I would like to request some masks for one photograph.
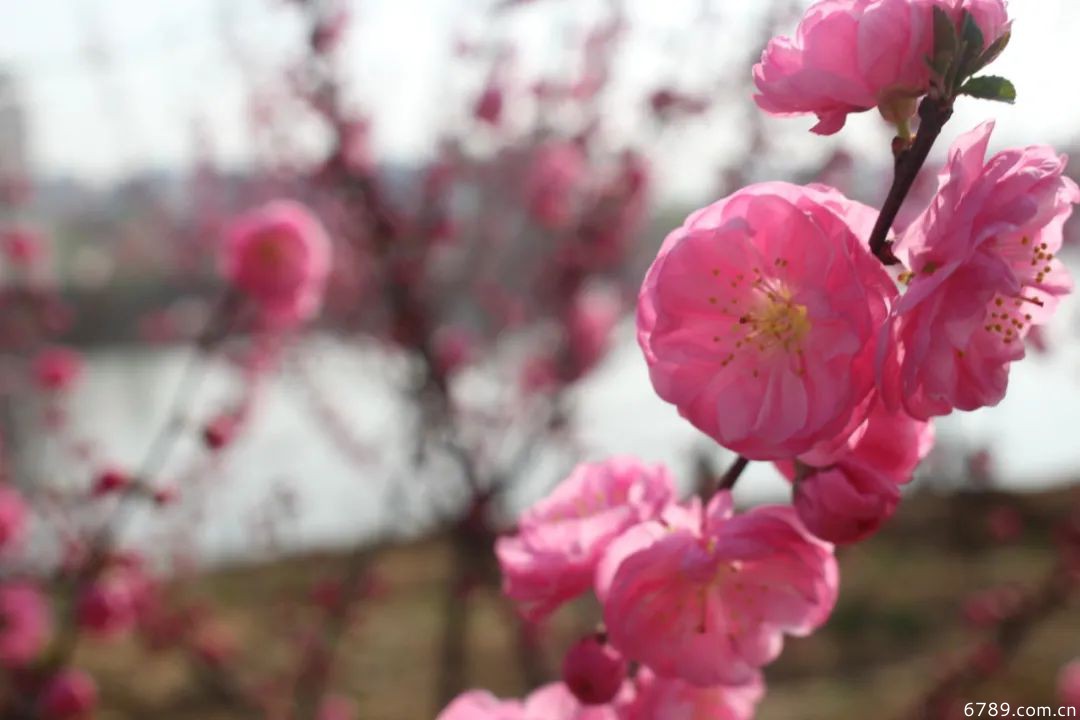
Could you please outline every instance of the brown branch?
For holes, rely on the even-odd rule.
[[[953,715],[949,714],[950,705],[966,691],[992,676],[1006,661],[1016,654],[1040,624],[1066,605],[1076,588],[1076,581],[1069,568],[1056,563],[1041,583],[1017,609],[999,622],[988,641],[979,644],[954,668],[939,678],[937,682],[925,692],[910,711],[901,717],[907,720],[942,720]]]
[[[919,129],[911,146],[898,152],[896,159],[894,179],[869,240],[869,249],[886,265],[893,265],[899,262],[891,251],[888,235],[897,216],[942,129],[952,115],[952,104],[950,100],[927,97],[921,102],[918,112],[920,119]]]

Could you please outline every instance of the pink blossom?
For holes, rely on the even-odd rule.
[[[126,472],[115,468],[109,468],[101,472],[94,480],[91,493],[94,497],[104,497],[124,490],[130,486],[132,480]]]
[[[800,519],[815,536],[837,544],[851,543],[864,539],[877,531],[885,521],[891,517],[900,501],[899,487],[881,475],[869,470],[857,463],[848,463],[810,472],[806,477],[798,479],[795,484],[793,505]]]
[[[441,328],[436,332],[433,340],[434,348],[434,358],[438,371],[444,376],[449,376],[466,366],[475,359],[476,351],[476,339],[473,333],[466,327],[455,325],[449,325]]]
[[[575,207],[575,195],[584,178],[586,168],[584,155],[580,146],[572,142],[552,141],[537,148],[526,181],[526,195],[529,211],[535,220],[547,230],[560,230],[568,226],[573,219]]]
[[[40,699],[41,713],[45,720],[72,720],[89,717],[98,704],[98,693],[96,683],[87,673],[76,669],[68,669],[60,672],[50,681]]]
[[[337,126],[338,142],[338,160],[346,171],[357,175],[366,176],[374,173],[375,163],[374,152],[372,148],[372,132],[371,123],[368,118],[361,118],[341,121]]]
[[[474,117],[479,121],[494,127],[498,127],[501,121],[504,104],[502,89],[495,83],[489,83],[482,91],[475,104],[473,111]]]
[[[6,259],[14,266],[25,268],[34,265],[45,255],[46,247],[44,237],[38,232],[30,228],[15,226],[0,232],[0,246]]]
[[[236,412],[224,412],[208,420],[202,430],[202,437],[204,445],[211,451],[218,451],[224,448],[234,440],[241,424],[241,419]]]
[[[81,355],[75,351],[64,347],[51,347],[43,350],[37,354],[33,361],[33,372],[34,378],[39,388],[45,391],[60,392],[70,389],[82,372],[83,363]]]
[[[1058,677],[1058,696],[1061,703],[1065,706],[1080,710],[1080,660],[1074,660],[1062,668]]]
[[[14,488],[7,484],[0,484],[0,551],[6,550],[17,544],[23,537],[27,523],[27,506],[21,494]]]
[[[251,211],[233,221],[226,234],[223,259],[223,272],[227,279],[254,302],[265,322],[278,326],[288,326],[311,318],[320,308],[331,261],[331,246],[321,223],[304,205],[290,201],[278,200]]]
[[[865,406],[873,384],[873,363],[878,329],[885,318],[896,286],[858,238],[868,236],[875,212],[824,186],[802,187],[776,182],[754,185],[691,215],[682,227],[669,234],[644,281],[638,300],[638,335],[656,391],[694,425],[726,447],[753,459],[779,459],[801,454],[861,420],[852,416]]]
[[[611,702],[619,692],[627,678],[628,666],[626,661],[617,650],[607,643],[605,637],[594,634],[582,638],[567,651],[562,666],[562,678],[564,683],[578,701],[586,705],[599,705]]]
[[[760,675],[755,675],[751,681],[741,685],[720,685],[709,687],[698,687],[680,680],[660,678],[644,667],[638,674],[636,681],[637,696],[624,715],[623,720],[738,720],[751,720],[755,714],[756,707],[764,695],[765,689]]]
[[[136,589],[128,580],[125,572],[107,574],[82,590],[77,603],[77,618],[81,627],[98,635],[105,636],[112,636],[132,628],[136,618]]]
[[[474,690],[461,695],[453,701],[437,716],[436,720],[524,720],[522,702],[514,700],[502,701],[486,691]]]
[[[762,109],[777,116],[815,114],[819,120],[813,131],[827,136],[843,128],[848,114],[878,107],[889,121],[904,121],[915,113],[915,101],[929,90],[932,75],[927,60],[934,50],[934,6],[941,7],[959,24],[963,11],[968,11],[983,31],[986,47],[1009,30],[1004,0],[819,0],[807,10],[793,37],[781,36],[770,41],[752,75],[759,93],[753,98]]]
[[[603,603],[605,622],[611,644],[631,659],[644,664],[662,678],[680,679],[700,687],[753,682],[760,668],[775,659],[781,652],[784,634],[805,636],[824,623],[834,606],[838,589],[838,570],[831,546],[809,535],[790,507],[759,507],[741,515],[734,515],[730,492],[720,492],[703,513],[697,505],[634,528],[612,545],[597,578],[597,592]]]
[[[548,353],[540,353],[529,357],[525,360],[521,369],[520,382],[522,391],[527,395],[537,394],[549,391],[558,386],[560,382],[557,364],[554,358]]]
[[[51,617],[46,598],[35,585],[23,582],[11,582],[0,585],[0,663],[6,667],[21,667],[31,662],[42,652],[51,633]]]
[[[612,332],[619,319],[622,306],[617,295],[613,292],[602,288],[589,288],[580,292],[573,302],[567,321],[567,336],[568,348],[572,364],[572,374],[575,379],[585,375],[602,360],[608,349]]]
[[[661,466],[650,467],[633,458],[620,458],[598,463],[581,464],[546,498],[525,512],[520,520],[518,534],[497,540],[496,551],[504,576],[504,592],[519,604],[521,612],[530,619],[539,620],[567,601],[588,590],[593,583],[595,570],[607,546],[627,528],[658,515],[674,496],[674,483],[668,471]]]
[[[918,463],[926,457],[933,445],[934,433],[930,423],[913,419],[901,411],[890,412],[879,402],[875,402],[867,420],[850,436],[844,449],[828,457],[803,456],[795,466],[788,463],[777,464],[794,483],[794,506],[801,521],[817,537],[836,544],[852,543],[865,538],[877,531],[893,514],[900,500],[899,485],[909,482]]]
[[[583,705],[563,683],[552,683],[533,692],[524,702],[522,720],[621,720],[620,709],[632,699],[633,690],[629,683],[625,684],[613,703],[600,705]]]
[[[1063,242],[1063,226],[1080,196],[1076,183],[1063,176],[1066,160],[1044,145],[1005,151],[983,162],[993,123],[987,123],[957,140],[942,173],[940,190],[930,206],[903,234],[896,245],[896,254],[908,268],[908,289],[894,308],[880,360],[879,385],[890,408],[903,407],[912,417],[923,418],[998,404],[1006,392],[1009,364],[1024,357],[1024,338],[1032,326],[1047,322],[1061,297],[1071,291],[1071,279],[1056,255]]]
[[[524,701],[510,700],[502,701],[486,691],[475,690],[462,694],[437,716],[436,720],[622,720],[620,709],[631,700],[633,691],[629,683],[624,686],[617,701],[612,705],[582,706],[562,683],[553,683],[536,690]]]

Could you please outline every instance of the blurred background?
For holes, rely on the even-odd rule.
[[[521,624],[499,594],[492,539],[579,461],[626,453],[671,466],[688,493],[729,459],[654,395],[633,337],[633,305],[640,279],[664,237],[688,212],[755,180],[825,181],[870,204],[880,203],[891,181],[890,130],[875,112],[853,117],[837,137],[812,136],[812,119],[769,119],[753,105],[750,69],[770,36],[791,31],[808,2],[720,0],[42,0],[28,4],[6,0],[0,31],[0,407],[4,474],[34,508],[28,541],[3,574],[51,574],[61,586],[73,554],[109,528],[116,551],[136,555],[156,598],[127,632],[78,640],[72,656],[99,680],[102,718],[318,718],[334,702],[355,707],[360,718],[429,719],[459,690],[477,685],[511,696],[556,677],[562,650],[598,619],[595,607],[575,605],[545,629]],[[938,421],[938,445],[892,523],[874,540],[843,551],[841,605],[824,631],[790,646],[769,672],[761,718],[900,717],[955,663],[983,662],[965,690],[970,700],[1051,703],[1059,666],[1080,654],[1076,602],[1056,596],[1013,648],[1011,629],[1037,602],[1070,525],[1080,464],[1080,350],[1076,304],[1070,302],[1012,370],[1010,393],[1001,406]],[[219,333],[223,284],[218,273],[222,230],[235,215],[280,196],[312,206],[333,237],[334,261],[323,312],[304,330],[268,334],[240,313]],[[953,137],[995,117],[994,148],[1047,142],[1065,153],[1080,142],[1080,102],[1070,69],[1080,64],[1080,6],[1071,0],[1012,0],[1013,42],[994,68],[1020,91],[1015,107],[962,99],[934,155],[938,163]],[[757,464],[737,486],[739,503],[786,502],[791,488],[771,467]],[[99,497],[94,488],[107,471],[139,479],[140,497]],[[935,187],[930,166],[900,220],[910,220]],[[982,647],[1004,631],[1011,642]]]

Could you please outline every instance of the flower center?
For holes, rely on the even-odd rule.
[[[786,352],[798,348],[811,328],[807,307],[792,301],[789,290],[782,289],[778,292],[767,291],[761,307],[756,311],[740,317],[739,323],[748,330],[743,340],[754,340],[762,351],[771,345],[781,345]]]
[[[721,367],[727,367],[742,353],[755,351],[759,354],[775,349],[798,356],[796,372],[801,372],[803,364],[801,360],[802,344],[813,325],[806,306],[795,301],[793,292],[783,280],[778,277],[764,274],[761,269],[754,267],[749,274],[738,272],[729,276],[718,267],[711,272],[724,285],[730,284],[730,292],[725,289],[720,293],[708,297],[710,304],[719,306],[724,315],[736,319],[728,333],[717,333],[712,340],[726,350],[720,361]],[[789,263],[785,258],[778,258],[773,262],[778,272],[783,272]],[[759,369],[753,369],[754,378],[759,376]]]
[[[281,233],[273,232],[267,232],[255,240],[253,251],[254,256],[261,267],[267,270],[275,270],[286,265],[289,259],[286,247],[286,239]]]

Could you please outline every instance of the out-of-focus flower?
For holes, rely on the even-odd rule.
[[[551,141],[536,149],[526,180],[526,200],[529,211],[535,221],[548,230],[561,230],[568,226],[574,216],[576,197],[586,172],[586,161],[581,147],[574,142]]]
[[[0,248],[3,252],[5,259],[15,267],[26,268],[36,265],[46,254],[46,245],[44,235],[28,227],[15,226],[0,232]]]
[[[86,672],[76,669],[67,669],[60,672],[50,680],[39,701],[42,715],[45,720],[89,720],[98,703],[98,690],[95,682]]]
[[[229,445],[236,436],[240,423],[240,419],[237,413],[233,411],[220,413],[205,424],[202,431],[203,444],[211,451],[218,451]]]
[[[598,288],[589,288],[580,292],[572,304],[567,321],[567,332],[568,350],[572,365],[571,374],[573,380],[582,377],[595,367],[604,357],[608,349],[612,332],[619,318],[622,307],[617,295],[613,292]]]
[[[25,582],[11,582],[0,585],[0,663],[6,667],[21,667],[33,661],[43,650],[51,633],[51,617],[47,599],[35,585]]]
[[[504,104],[502,88],[496,82],[489,82],[484,88],[476,101],[473,111],[474,117],[479,121],[498,128],[501,122]]]
[[[872,389],[876,338],[896,290],[892,281],[858,238],[868,238],[874,212],[825,186],[803,187],[774,182],[751,186],[695,213],[667,237],[641,288],[637,316],[638,336],[656,392],[699,429],[732,450],[753,459],[786,459],[805,452],[851,425]]]
[[[135,588],[124,573],[108,573],[83,589],[78,599],[77,614],[79,625],[87,631],[102,636],[113,636],[132,628],[136,619],[136,605]]]
[[[940,190],[929,208],[903,233],[894,250],[908,269],[908,290],[895,306],[879,359],[879,382],[884,400],[893,408],[903,408],[914,417],[923,418],[998,404],[1006,392],[1010,364],[1024,357],[1024,339],[1031,327],[1048,321],[1062,296],[1071,291],[1072,281],[1064,265],[1055,257],[1063,242],[1062,227],[1080,198],[1078,185],[1063,175],[1066,159],[1044,145],[1006,151],[983,161],[994,123],[986,123],[956,141],[942,174]]]
[[[305,206],[291,201],[279,200],[254,210],[234,220],[226,234],[223,258],[223,271],[226,278],[253,301],[265,322],[275,326],[289,326],[309,319],[317,313],[321,305],[331,261],[331,246],[321,223]]]
[[[33,375],[37,385],[42,390],[54,392],[61,392],[70,389],[81,374],[83,366],[82,356],[75,351],[64,347],[51,347],[43,350],[36,355],[33,361]]]
[[[131,478],[125,471],[115,468],[107,468],[97,475],[94,479],[91,490],[91,494],[95,497],[104,497],[121,491],[129,487],[131,483]]]
[[[475,357],[476,337],[466,328],[459,325],[449,325],[441,328],[435,333],[434,342],[434,358],[438,371],[445,376],[450,376],[468,365]]]
[[[499,538],[495,549],[504,575],[504,592],[517,602],[522,613],[532,620],[541,619],[563,603],[587,591],[593,584],[595,570],[607,545],[632,525],[657,516],[674,497],[674,483],[668,471],[661,466],[650,467],[633,458],[618,458],[599,463],[581,464],[547,497],[522,514],[517,535]]]
[[[0,552],[10,549],[21,541],[26,529],[28,513],[26,503],[21,494],[14,488],[7,484],[0,484]]]

